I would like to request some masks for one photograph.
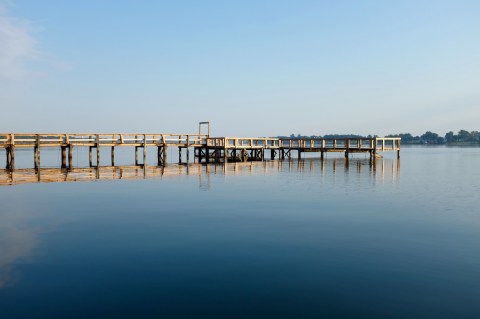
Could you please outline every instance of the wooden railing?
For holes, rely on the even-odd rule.
[[[14,147],[55,146],[90,146],[88,145],[111,146],[146,145],[170,145],[193,146],[204,144],[208,135],[190,134],[142,134],[138,133],[120,134],[94,134],[90,133],[80,134],[0,134],[0,143],[3,147],[16,146]]]
[[[376,150],[381,151],[396,151],[400,150],[401,144],[401,139],[400,137],[396,138],[392,138],[390,137],[388,138],[377,138],[375,139],[376,143]]]
[[[228,137],[215,137],[207,139],[207,147],[238,148],[236,149],[246,148],[250,149],[261,148],[278,148],[280,141],[278,138],[250,138]]]
[[[345,148],[354,149],[374,149],[374,144],[375,138],[319,138],[307,139],[285,138],[280,139],[280,146],[284,148],[291,148],[295,149],[299,148],[310,149],[347,149]]]
[[[295,138],[282,138],[278,141],[281,148],[301,149],[317,149],[342,150],[349,149],[364,150],[375,149],[381,151],[394,151],[400,149],[401,138],[315,138],[311,139]]]

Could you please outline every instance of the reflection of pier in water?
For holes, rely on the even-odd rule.
[[[123,180],[150,179],[190,175],[199,176],[200,188],[209,188],[209,175],[239,175],[272,174],[276,172],[294,172],[324,175],[330,174],[334,175],[344,173],[361,175],[368,174],[380,179],[395,182],[398,178],[400,170],[400,160],[378,160],[373,162],[368,160],[349,160],[338,158],[321,160],[312,158],[300,160],[253,162],[243,162],[220,164],[195,164],[159,166],[138,165],[120,166],[107,166],[76,168],[34,168],[12,169],[0,169],[0,185],[14,185],[32,183],[79,182],[106,180]]]

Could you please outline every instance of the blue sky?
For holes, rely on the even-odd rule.
[[[309,134],[345,133],[376,134],[407,132],[418,134],[431,130],[442,134],[450,130],[480,130],[480,1],[127,1],[88,0],[78,1],[0,1],[0,132],[195,132],[198,121],[211,120],[213,135],[240,136],[268,136],[294,133]]]

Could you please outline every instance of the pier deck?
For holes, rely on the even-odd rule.
[[[15,168],[15,148],[29,148],[34,150],[34,168],[40,167],[41,149],[46,148],[56,147],[61,149],[61,167],[73,167],[73,149],[77,147],[89,147],[89,162],[91,167],[100,165],[100,147],[111,147],[111,165],[115,166],[115,147],[135,147],[135,165],[139,163],[139,150],[142,149],[144,165],[146,162],[147,147],[157,147],[158,165],[163,165],[167,163],[167,147],[178,147],[179,157],[179,162],[182,163],[182,152],[186,151],[186,162],[189,162],[190,149],[194,149],[194,160],[200,163],[238,161],[250,161],[270,159],[291,159],[295,151],[299,160],[303,153],[319,152],[322,159],[327,152],[344,152],[346,158],[355,153],[368,153],[371,159],[380,156],[378,152],[395,151],[399,158],[401,143],[400,138],[293,138],[271,138],[213,137],[199,132],[199,134],[109,134],[35,134],[31,133],[23,134],[0,134],[0,148],[6,149],[6,168]],[[94,166],[92,151],[96,150],[96,161]]]

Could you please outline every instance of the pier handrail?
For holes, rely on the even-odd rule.
[[[401,138],[399,137],[377,137],[375,140],[375,146],[376,150],[385,151],[396,151],[400,150],[401,144]]]
[[[0,133],[0,143],[4,146],[56,146],[65,144],[82,146],[84,144],[91,144],[108,145],[113,144],[117,145],[142,144],[148,143],[155,144],[200,145],[207,138],[207,134],[162,134],[128,133],[124,134],[112,133],[80,133],[66,134],[44,133]]]
[[[254,138],[236,137],[208,137],[207,140],[207,146],[217,147],[236,148],[279,148],[279,138],[259,137]]]
[[[334,149],[368,149],[373,148],[375,138],[364,137],[346,138],[341,137],[337,138],[293,138],[280,138],[280,146],[286,148],[318,148],[323,149],[327,148]]]

